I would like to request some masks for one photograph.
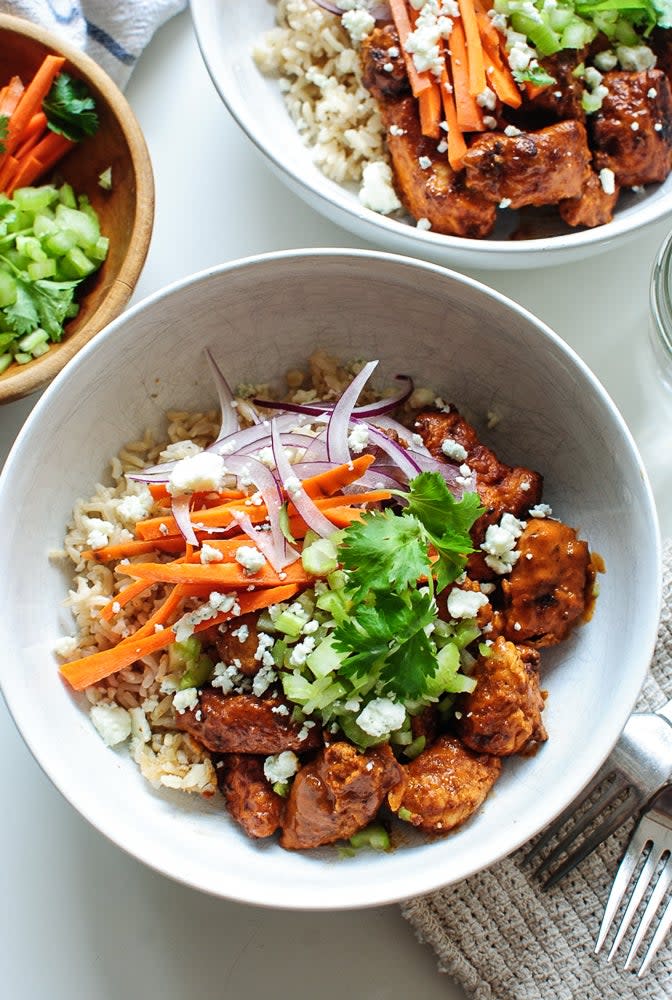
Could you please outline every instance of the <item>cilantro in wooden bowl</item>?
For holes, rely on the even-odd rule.
[[[123,309],[139,277],[150,242],[154,211],[154,189],[151,163],[142,132],[127,101],[108,75],[91,59],[39,27],[16,17],[0,15],[0,237],[0,403],[12,401],[44,387],[82,347]],[[30,96],[33,86],[35,100],[18,127],[10,91],[14,85]],[[40,89],[40,74],[47,72],[46,85]]]

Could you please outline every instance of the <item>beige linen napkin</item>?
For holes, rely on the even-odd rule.
[[[639,981],[635,972],[622,972],[625,950],[612,965],[606,963],[606,954],[592,954],[609,888],[634,823],[634,819],[612,837],[555,887],[545,892],[522,864],[529,845],[494,866],[454,886],[402,903],[402,912],[422,942],[430,944],[437,954],[440,969],[455,978],[472,1000],[672,1000],[672,936],[659,951],[648,975]],[[638,710],[655,710],[672,696],[672,538],[664,546],[664,586],[663,609],[654,661],[637,705]]]

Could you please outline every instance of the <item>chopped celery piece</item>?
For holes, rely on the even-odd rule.
[[[288,782],[276,782],[272,785],[272,789],[274,793],[281,797],[287,797],[290,787]]]
[[[113,168],[109,167],[100,173],[98,180],[99,186],[105,190],[111,190],[112,186],[112,169]]]
[[[445,692],[460,693],[473,690],[477,684],[475,680],[458,673],[460,666],[460,651],[457,645],[453,643],[449,643],[437,651],[437,658],[438,667],[434,676],[427,680],[427,694],[436,698]]]
[[[378,851],[388,851],[390,848],[390,840],[387,831],[379,824],[372,824],[364,829],[357,832],[349,838],[350,845],[356,850],[368,847]]]
[[[46,236],[53,234],[59,231],[57,225],[52,216],[44,213],[36,215],[33,224],[33,231],[35,236],[41,240]]]
[[[25,187],[16,189],[13,194],[13,199],[19,211],[24,211],[35,215],[51,205],[58,199],[58,192],[56,188],[50,185],[45,185],[40,187]]]
[[[596,112],[601,108],[603,99],[601,95],[584,91],[581,98],[581,103],[586,114],[591,114]]]
[[[102,261],[106,259],[109,249],[109,239],[104,236],[100,236],[96,244],[88,248],[88,254],[91,259],[97,261]]]
[[[16,282],[13,276],[4,270],[0,269],[0,307],[8,306],[16,301],[17,293],[17,289]]]
[[[323,639],[308,656],[306,660],[306,664],[316,678],[325,677],[338,669],[344,658],[344,654],[338,653],[334,647],[330,637]]]
[[[563,49],[580,49],[589,44],[593,39],[597,33],[595,29],[585,22],[577,18],[568,24],[564,29],[561,38],[561,45]]]
[[[298,638],[304,626],[309,619],[301,608],[301,614],[288,608],[280,613],[273,621],[274,628],[282,632],[291,637]]]
[[[47,254],[43,249],[39,240],[34,236],[29,236],[17,235],[16,242],[16,247],[19,253],[34,261],[43,261],[47,259]]]
[[[170,672],[180,672],[179,690],[184,690],[188,688],[201,686],[209,680],[213,670],[213,664],[210,658],[202,652],[201,641],[195,636],[191,636],[180,642],[173,643],[168,649],[169,665]]]
[[[538,19],[515,9],[510,15],[511,24],[514,30],[526,35],[535,47],[541,56],[547,56],[557,52],[562,48],[560,37],[540,15]]]
[[[41,356],[49,351],[50,347],[49,343],[44,342],[39,344],[32,350],[33,359]]]
[[[21,351],[32,354],[39,345],[46,343],[48,339],[48,335],[45,330],[39,328],[31,333],[23,337],[18,341],[18,345]]]
[[[43,247],[51,256],[56,257],[62,256],[76,245],[77,238],[75,233],[68,230],[57,229],[54,233],[48,236],[43,242]]]
[[[100,236],[98,220],[91,217],[90,213],[77,209],[73,209],[59,203],[55,211],[55,217],[58,224],[64,229],[70,230],[75,234],[78,247],[85,249],[95,244]]]
[[[353,743],[363,749],[366,749],[379,744],[386,742],[386,738],[374,737],[366,733],[358,725],[352,715],[343,715],[338,717],[338,722],[345,736]]]
[[[87,276],[97,269],[97,265],[88,258],[78,245],[68,250],[61,259],[61,265],[62,272],[67,278],[76,279],[80,279]]]
[[[14,356],[14,360],[19,364],[25,364],[33,360],[32,355],[24,352],[17,352]]]
[[[301,557],[303,567],[307,573],[319,577],[324,577],[334,572],[338,567],[338,556],[335,544],[329,538],[319,538],[307,546],[304,544]]]
[[[412,813],[406,807],[400,807],[397,813],[397,817],[401,820],[405,822],[410,822],[412,818]]]
[[[71,185],[65,182],[60,188],[58,194],[58,199],[60,203],[70,208],[77,209],[77,202],[74,191]]]
[[[54,259],[47,258],[43,260],[30,262],[27,267],[27,271],[30,278],[35,281],[54,277],[56,274],[56,263]]]
[[[426,738],[424,735],[420,735],[407,746],[404,752],[407,759],[413,760],[425,749],[426,743]]]
[[[13,355],[6,353],[4,354],[0,354],[0,374],[6,370],[13,361]]]

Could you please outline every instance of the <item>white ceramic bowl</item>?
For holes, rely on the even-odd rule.
[[[314,163],[286,109],[277,81],[263,76],[253,61],[252,51],[262,34],[274,25],[275,4],[270,0],[248,0],[244,3],[222,3],[217,0],[191,0],[191,12],[201,51],[215,87],[234,118],[267,159],[273,171],[299,196],[327,218],[378,247],[460,268],[512,269],[550,266],[588,257],[632,237],[644,227],[661,220],[672,213],[672,174],[662,184],[648,186],[642,194],[622,194],[613,222],[591,230],[571,231],[565,226],[565,234],[524,241],[501,239],[473,240],[417,230],[415,224],[389,218],[362,207],[356,192],[327,179]]]
[[[0,684],[18,728],[45,772],[77,810],[116,844],[154,868],[195,888],[250,903],[299,908],[348,908],[388,902],[459,880],[512,851],[550,821],[583,786],[610,751],[635,701],[652,653],[659,605],[659,541],[653,500],[635,446],[615,407],[593,375],[555,334],[524,310],[484,286],[434,265],[374,252],[320,250],[285,252],[228,264],[182,280],[130,309],[80,352],[46,391],[23,428],[0,479],[0,522],[6,525],[0,586]],[[49,559],[49,550],[61,546],[66,519],[77,496],[90,495],[105,471],[107,458],[147,428],[158,428],[164,409],[213,405],[216,398],[202,350],[214,346],[232,381],[262,379],[301,361],[318,345],[348,357],[381,358],[382,377],[403,370],[462,406],[482,430],[487,410],[499,413],[500,423],[484,436],[504,459],[530,465],[545,474],[545,497],[558,515],[579,529],[608,566],[593,620],[563,645],[544,652],[543,684],[550,692],[545,719],[551,738],[535,757],[506,762],[505,773],[475,819],[447,838],[429,842],[419,838],[387,856],[367,852],[341,861],[333,849],[303,854],[285,852],[274,843],[253,843],[228,819],[220,800],[207,801],[149,787],[125,753],[105,749],[78,700],[61,681],[52,651],[56,638],[73,630],[68,611],[62,607],[69,581]]]

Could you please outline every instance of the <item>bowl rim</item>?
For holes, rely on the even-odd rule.
[[[283,146],[274,147],[267,142],[268,136],[246,112],[248,105],[234,94],[225,92],[211,56],[215,33],[207,30],[214,10],[213,0],[191,0],[190,9],[198,45],[211,80],[221,99],[236,122],[262,155],[268,159],[278,174],[305,195],[333,206],[342,217],[359,219],[363,223],[374,228],[377,240],[390,246],[390,241],[417,241],[419,252],[454,252],[456,263],[461,255],[492,256],[489,265],[478,261],[479,266],[501,267],[503,258],[516,259],[535,267],[531,258],[552,253],[561,258],[563,254],[608,247],[617,239],[634,237],[645,226],[662,221],[672,214],[672,189],[655,202],[643,203],[637,210],[595,228],[531,240],[508,240],[476,239],[447,235],[419,229],[399,220],[375,212],[356,201],[343,185],[324,176],[315,184],[275,151]]]
[[[121,90],[103,68],[85,53],[41,26],[12,15],[0,14],[0,30],[8,30],[32,39],[63,56],[89,79],[100,92],[113,111],[128,145],[135,178],[136,206],[130,236],[130,246],[119,271],[96,310],[89,318],[85,326],[60,342],[57,351],[50,351],[29,365],[10,368],[0,376],[0,405],[16,400],[36,391],[50,381],[79,350],[122,311],[133,292],[147,257],[153,229],[155,202],[155,190],[152,164],[146,141],[135,114]]]
[[[381,260],[446,276],[492,298],[532,324],[551,340],[588,381],[619,431],[638,469],[649,510],[653,548],[650,561],[658,567],[656,579],[651,582],[652,598],[647,623],[647,643],[642,655],[639,672],[628,676],[628,697],[619,703],[623,726],[632,710],[643,685],[654,649],[662,599],[662,548],[658,518],[651,486],[636,444],[620,412],[604,387],[578,354],[539,318],[507,296],[476,279],[433,262],[378,250],[324,247],[290,249],[247,256],[209,267],[179,278],[145,297],[112,321],[101,333],[101,337],[89,342],[47,388],[26,420],[0,473],[0,493],[21,458],[24,442],[49,408],[53,397],[66,390],[68,380],[80,365],[84,365],[103,340],[113,337],[117,329],[140,314],[149,311],[156,302],[179,293],[187,286],[265,263],[295,259]],[[21,710],[4,678],[13,676],[0,662],[0,689],[17,729],[39,766],[66,801],[103,836],[131,856],[174,881],[216,897],[259,906],[307,911],[342,910],[390,904],[439,889],[459,880],[453,877],[445,883],[435,874],[414,883],[412,873],[389,882],[385,891],[349,899],[317,898],[296,902],[276,893],[272,897],[260,886],[251,891],[247,882],[245,888],[214,885],[211,877],[175,871],[169,860],[137,844],[132,823],[116,817],[113,822],[96,805],[96,798],[82,789],[64,787],[48,754],[41,752],[34,739],[20,727],[17,718]],[[525,830],[509,840],[488,862],[488,867],[504,859],[526,843],[566,808],[566,802],[557,805],[540,819],[537,811]],[[621,727],[602,742],[599,753],[588,770],[582,768],[580,757],[573,768],[575,797],[599,769],[617,741]],[[483,865],[476,863],[460,873],[459,881],[483,870]]]

